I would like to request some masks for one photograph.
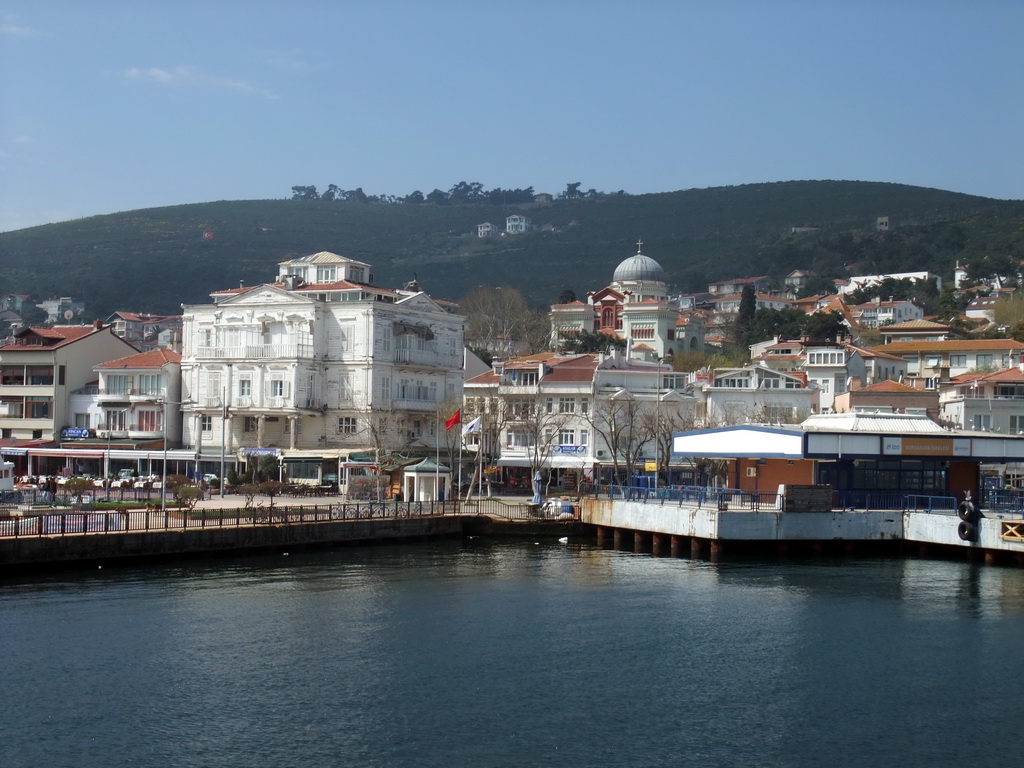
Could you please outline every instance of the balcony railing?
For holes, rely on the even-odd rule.
[[[461,359],[455,356],[438,354],[436,350],[405,349],[400,348],[394,350],[394,359],[395,363],[409,364],[441,368],[461,368]]]
[[[314,345],[307,343],[294,343],[242,345],[232,346],[201,346],[196,348],[195,353],[196,358],[201,360],[220,359],[244,359],[248,360],[293,358],[313,358],[315,354]]]

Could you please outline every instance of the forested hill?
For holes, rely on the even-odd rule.
[[[28,294],[37,299],[69,295],[87,301],[86,321],[120,310],[177,313],[182,303],[205,303],[212,290],[271,281],[278,261],[324,249],[374,265],[375,285],[395,288],[417,275],[422,287],[435,297],[458,300],[476,285],[514,285],[539,306],[552,303],[565,288],[582,296],[607,284],[617,263],[635,252],[642,237],[644,253],[662,263],[675,290],[686,292],[703,291],[711,280],[766,274],[779,280],[793,269],[811,270],[823,278],[929,269],[949,279],[956,260],[971,262],[1024,257],[1024,201],[1001,201],[932,189],[873,182],[796,181],[637,195],[611,194],[539,204],[421,204],[303,199],[211,202],[117,213],[0,234],[0,293]],[[488,221],[503,229],[506,217],[514,213],[528,215],[537,229],[529,234],[478,239],[477,225]],[[891,231],[876,233],[876,219],[888,215]]]

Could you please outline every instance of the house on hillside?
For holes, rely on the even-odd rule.
[[[926,271],[913,272],[853,276],[846,279],[838,279],[834,280],[838,293],[845,295],[857,290],[881,284],[885,279],[902,280],[906,279],[918,282],[935,281],[936,290],[941,291],[941,277]]]
[[[793,302],[789,299],[779,296],[762,293],[755,293],[755,304],[757,309],[781,310],[792,308]],[[725,295],[718,295],[715,301],[715,312],[719,314],[731,315],[738,314],[742,300],[742,292]]]
[[[987,296],[974,298],[966,307],[965,313],[968,318],[979,320],[986,320],[993,323],[995,319],[995,305],[1004,297],[997,295],[995,296]]]
[[[797,294],[803,289],[807,282],[810,273],[798,269],[792,271],[784,278],[784,282],[787,293],[790,297],[795,299]]]
[[[717,296],[722,296],[734,294],[739,294],[748,285],[752,285],[755,291],[762,293],[767,292],[771,284],[767,275],[747,278],[737,278],[710,283],[708,287],[708,292]]]
[[[532,220],[528,217],[518,214],[514,214],[506,218],[506,234],[520,234],[525,233],[533,229]]]
[[[478,231],[477,233],[479,238],[483,238],[492,237],[500,234],[500,230],[496,226],[489,222],[485,222],[477,225]]]
[[[173,316],[159,315],[121,311],[116,311],[106,321],[113,328],[113,333],[142,351],[144,347],[158,347],[162,331],[172,331],[171,336],[180,339],[182,324],[182,319],[180,315]]]
[[[1009,339],[975,339],[969,340],[951,339],[942,341],[916,341],[894,342],[874,348],[873,352],[899,356],[907,360],[906,383],[928,389],[932,389],[958,376],[968,373],[993,371],[1019,365],[1024,354],[1024,343]]]
[[[954,337],[950,325],[921,319],[885,326],[880,329],[882,340],[885,345],[894,342],[919,341],[943,341]]]
[[[76,318],[81,318],[85,310],[85,304],[83,300],[70,297],[61,297],[44,300],[36,306],[47,313],[46,323],[53,323],[68,322]]]
[[[882,301],[878,296],[870,302],[854,306],[851,311],[857,322],[860,326],[870,329],[876,329],[886,325],[923,319],[924,314],[923,310],[911,301],[897,300]]]

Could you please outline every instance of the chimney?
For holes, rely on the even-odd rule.
[[[861,377],[857,376],[853,376],[850,378],[849,391],[855,391],[861,389],[863,385]]]
[[[99,331],[103,329],[103,325],[102,321],[97,319],[93,321],[92,326],[93,324],[93,332]]]

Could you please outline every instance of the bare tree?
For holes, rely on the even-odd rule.
[[[637,400],[627,390],[620,390],[610,397],[597,402],[591,412],[590,422],[595,434],[600,437],[610,452],[615,478],[621,483],[644,454],[645,449],[655,438],[655,420],[644,414],[653,408],[653,404]]]
[[[546,314],[532,308],[527,303],[518,289],[508,286],[499,287],[479,286],[460,301],[460,309],[467,319],[465,339],[468,346],[484,348],[497,357],[508,358],[536,352],[546,348],[550,331]]]
[[[655,457],[657,464],[657,473],[659,477],[666,477],[672,454],[674,433],[690,430],[697,426],[691,403],[687,402],[662,402],[652,408],[645,409],[642,414],[645,429],[651,434],[651,440],[655,446]]]

